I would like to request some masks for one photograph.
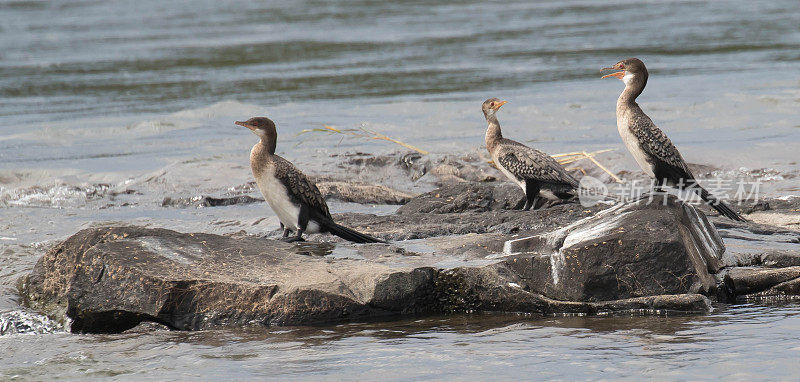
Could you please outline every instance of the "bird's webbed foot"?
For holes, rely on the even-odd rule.
[[[304,231],[303,229],[298,229],[295,236],[281,238],[283,239],[280,240],[288,243],[295,242],[301,242],[305,241],[302,237],[302,235]],[[284,233],[286,234],[286,230]]]

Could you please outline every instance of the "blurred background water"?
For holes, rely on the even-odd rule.
[[[220,193],[250,181],[247,157],[255,137],[231,122],[257,115],[271,116],[279,125],[279,152],[311,173],[334,172],[330,156],[349,152],[386,153],[400,149],[386,143],[296,134],[326,124],[344,128],[364,126],[438,154],[481,151],[485,123],[478,107],[490,95],[510,101],[499,115],[505,134],[551,153],[612,148],[616,154],[609,166],[616,171],[636,169],[615,131],[614,104],[623,84],[600,78],[599,69],[631,55],[644,59],[652,75],[639,103],[670,136],[690,162],[713,166],[726,175],[761,173],[770,197],[798,194],[797,148],[800,141],[800,6],[796,0],[758,1],[407,1],[239,1],[4,1],[0,2],[0,261],[0,312],[18,310],[13,284],[53,242],[90,225],[116,221],[188,231],[259,233],[278,224],[265,204],[207,209],[166,209],[159,206],[163,197]],[[333,371],[344,377],[369,377],[374,369],[390,377],[448,378],[474,372],[487,376],[529,377],[557,370],[575,370],[574,377],[617,379],[643,373],[655,378],[703,378],[721,374],[745,380],[768,370],[797,371],[797,305],[762,308],[732,306],[706,317],[670,318],[492,319],[474,316],[323,329],[289,329],[247,334],[224,332],[184,334],[162,332],[112,336],[75,336],[64,334],[0,337],[0,375],[37,379],[99,377],[166,379],[192,375],[211,378],[222,370],[238,375],[319,378]],[[334,203],[331,209],[368,211],[381,208]],[[293,365],[280,372],[271,360]],[[775,371],[774,379],[793,375]]]

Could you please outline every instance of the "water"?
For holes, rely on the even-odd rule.
[[[196,380],[323,379],[359,380],[379,378],[383,380],[551,379],[639,380],[644,378],[661,380],[752,379],[792,380],[800,370],[796,361],[800,353],[800,305],[766,306],[743,305],[704,316],[674,317],[572,317],[540,318],[509,315],[472,315],[410,319],[385,323],[351,324],[314,328],[277,328],[257,331],[159,332],[134,332],[117,335],[78,335],[62,334],[0,338],[2,344],[15,349],[37,348],[35,356],[30,350],[7,354],[0,377],[20,376],[25,378],[46,379],[54,374],[66,379],[170,380],[191,378]]]
[[[82,228],[118,222],[189,231],[262,234],[277,227],[277,220],[263,204],[208,208],[161,208],[163,197],[252,194],[247,156],[256,137],[231,122],[265,114],[277,121],[280,137],[279,152],[312,174],[342,175],[343,153],[384,154],[400,148],[385,142],[296,133],[329,124],[342,128],[366,127],[438,154],[480,152],[485,125],[478,107],[490,95],[511,101],[498,113],[505,134],[551,153],[614,148],[603,160],[614,171],[636,169],[616,133],[613,106],[622,86],[617,80],[599,80],[599,69],[631,55],[645,59],[652,76],[639,103],[669,135],[690,162],[715,165],[718,175],[759,177],[767,197],[800,194],[796,148],[800,142],[800,8],[795,1],[646,1],[642,2],[552,1],[457,2],[409,1],[192,2],[188,4],[147,0],[132,2],[84,1],[0,1],[0,262],[0,313],[19,310],[14,284],[52,244]],[[546,318],[474,315],[328,327],[191,333],[144,331],[112,336],[77,336],[64,333],[0,336],[0,376],[26,379],[131,378],[151,379],[228,376],[312,379],[335,373],[345,378],[369,378],[378,372],[389,378],[507,377],[556,376],[608,379],[643,374],[654,378],[789,377],[796,375],[798,305],[733,305],[702,317]],[[386,169],[350,175],[417,192],[431,186]],[[387,213],[387,207],[332,203],[331,210]]]

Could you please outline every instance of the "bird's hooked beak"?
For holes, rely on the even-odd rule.
[[[500,101],[495,105],[493,109],[496,111],[500,109],[499,108],[508,102],[509,101]]]
[[[601,79],[609,78],[610,77],[614,77],[619,79],[622,80],[626,73],[626,71],[620,69],[623,69],[619,63],[612,66],[613,67],[602,68],[601,71],[608,70],[622,70],[617,72],[616,72],[602,76]]]
[[[251,130],[251,131],[255,131],[256,129],[256,127],[248,124],[246,122],[240,121],[235,121],[235,124],[241,126],[245,127]]]

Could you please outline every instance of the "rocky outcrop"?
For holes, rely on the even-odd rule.
[[[514,209],[521,209],[525,202],[525,194],[518,186],[508,183],[497,185],[489,183],[480,183],[472,182],[456,184],[438,189],[421,195],[413,199],[398,209],[397,214],[434,213],[440,214],[447,213],[479,212]]]
[[[394,243],[358,245],[344,243],[328,235],[311,235],[312,242],[293,244],[250,236],[234,237],[135,227],[94,228],[81,231],[51,249],[39,261],[31,274],[22,279],[19,288],[26,304],[55,317],[70,317],[74,332],[120,332],[144,322],[156,322],[175,329],[196,330],[224,326],[271,325],[297,325],[412,314],[488,311],[577,314],[617,312],[657,313],[663,311],[708,312],[712,298],[735,299],[739,296],[798,293],[800,272],[793,269],[739,268],[739,264],[771,261],[777,264],[794,264],[791,244],[798,234],[746,223],[724,226],[722,239],[708,219],[695,208],[670,197],[610,207],[600,205],[587,209],[573,202],[533,211],[507,210],[522,193],[510,185],[462,182],[417,197],[393,215],[338,214],[336,221]],[[781,255],[754,255],[741,251],[737,243],[726,251],[725,236],[749,237],[741,232],[758,235],[762,251],[782,239]]]
[[[413,194],[393,189],[382,185],[339,180],[335,179],[317,179],[316,183],[322,194],[327,198],[331,198],[346,202],[351,202],[365,204],[387,204],[394,205],[406,203],[414,198]]]
[[[412,199],[414,195],[381,185],[338,180],[326,178],[318,178],[314,181],[326,199],[335,199],[345,202],[351,202],[365,204],[387,204],[391,205],[402,204]],[[263,198],[244,195],[214,197],[205,195],[199,195],[192,197],[166,197],[162,200],[161,207],[193,208],[226,206],[264,202]],[[251,182],[234,188],[234,192],[251,192],[255,190],[255,183]]]
[[[64,314],[72,319],[72,332],[116,332],[128,329],[144,321],[158,322],[172,328],[192,330],[223,326],[308,324],[403,314],[478,311],[514,311],[538,313],[590,313],[625,310],[658,310],[705,311],[708,307],[707,298],[696,294],[636,297],[607,301],[559,301],[530,290],[511,264],[520,256],[505,260],[471,259],[446,264],[447,257],[412,253],[383,245],[367,245],[342,253],[333,252],[320,256],[331,248],[312,243],[297,245],[255,238],[233,238],[204,234],[184,234],[169,230],[132,227],[85,229],[50,250],[22,283],[21,290],[27,304],[53,314]]]
[[[163,207],[178,207],[182,208],[191,207],[212,207],[227,206],[241,204],[247,204],[259,202],[263,202],[265,199],[251,197],[247,195],[239,195],[241,196],[227,197],[219,197],[219,198],[208,196],[197,196],[189,198],[179,198],[165,197],[160,205]]]
[[[527,232],[546,232],[578,221],[608,207],[602,204],[591,207],[584,207],[576,202],[562,204],[551,207],[528,211],[514,210],[524,205],[524,194],[520,188],[508,183],[499,184],[470,182],[462,182],[449,185],[418,196],[399,208],[394,215],[384,216],[346,213],[337,215],[337,222],[348,226],[380,232],[384,238],[397,241],[474,233],[490,233],[517,234]],[[498,245],[502,249],[502,240]]]
[[[693,207],[671,196],[650,204],[645,200],[619,205],[555,231],[506,242],[506,253],[536,253],[540,256],[527,256],[512,263],[517,273],[523,275],[531,289],[560,300],[594,301],[666,294],[700,293],[708,296],[715,292],[717,282],[711,274],[719,271],[719,260],[724,250],[722,240],[707,219]],[[553,277],[543,278],[540,273],[549,271]]]

